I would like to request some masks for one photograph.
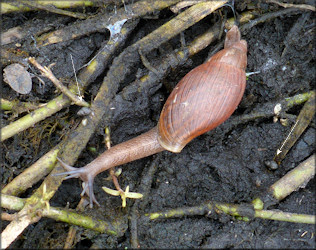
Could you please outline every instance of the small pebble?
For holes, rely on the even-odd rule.
[[[273,161],[266,161],[264,162],[267,168],[271,170],[275,170],[278,169],[278,165],[275,161],[271,160]]]

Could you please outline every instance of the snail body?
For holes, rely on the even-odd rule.
[[[216,127],[228,119],[237,107],[243,95],[246,84],[246,77],[245,70],[247,62],[247,44],[245,40],[240,40],[240,32],[237,26],[233,26],[226,34],[224,49],[220,51],[213,56],[205,63],[195,68],[182,78],[168,98],[162,110],[159,120],[158,125],[149,131],[137,137],[110,148],[90,163],[82,168],[74,168],[59,160],[61,164],[68,172],[61,173],[56,175],[68,174],[66,179],[75,177],[80,178],[85,182],[83,193],[87,193],[90,197],[90,207],[93,202],[97,203],[93,191],[93,181],[95,176],[101,172],[116,166],[145,157],[166,150],[178,153],[192,140],[196,137]]]

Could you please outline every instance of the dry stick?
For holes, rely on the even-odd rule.
[[[59,90],[73,101],[73,103],[79,106],[89,107],[90,105],[79,97],[73,93],[66,87],[57,79],[49,68],[45,66],[44,67],[37,62],[34,57],[30,57],[29,60],[29,61],[41,71],[43,76],[44,76],[51,80]]]
[[[278,210],[257,210],[256,208],[255,213],[255,218],[267,219],[272,220],[284,221],[289,222],[298,223],[315,224],[315,216],[313,215],[298,214],[294,213],[282,212]]]
[[[16,239],[17,235],[20,235],[24,230],[27,226],[38,221],[41,218],[37,216],[33,218],[29,216],[29,212],[24,210],[20,210],[22,211],[18,213],[17,218],[19,218],[19,219],[11,221],[9,225],[2,231],[1,236],[1,246],[3,249],[6,248]]]
[[[22,6],[31,7],[32,10],[43,10],[54,13],[72,17],[82,19],[86,19],[88,16],[85,14],[77,12],[77,13],[72,12],[63,10],[56,8],[52,7],[51,5],[47,6],[38,3],[34,1],[29,1],[17,0]]]
[[[73,8],[82,6],[86,6],[86,7],[95,5],[93,1],[81,0],[83,1],[77,0],[70,0],[64,1],[57,0],[53,1],[36,1],[42,5],[52,5],[56,7],[57,8]],[[26,8],[24,4],[12,3],[7,3],[3,2],[2,4],[1,2],[1,14],[11,13],[13,12],[30,11],[31,9],[27,7]],[[31,1],[27,1],[25,2],[29,2]]]
[[[96,58],[85,68],[81,71],[78,77],[78,81],[80,85],[82,91],[101,74],[108,65],[111,58],[116,50],[120,48],[130,33],[134,28],[137,22],[137,18],[136,21],[129,23],[125,24],[120,33],[110,39],[106,46],[102,45],[102,49],[98,52]],[[63,108],[68,106],[70,103],[69,99],[61,95],[60,95],[48,103],[45,107],[38,109],[14,122],[6,126],[1,129],[1,141],[5,140],[22,131],[23,131],[32,126],[36,123],[50,116],[59,111]],[[140,7],[139,10],[134,10],[134,18],[159,10],[165,7],[168,7],[167,3],[163,4],[162,3],[156,4],[154,3],[151,7],[145,8]],[[72,91],[76,91],[78,87],[75,82],[68,88]],[[118,14],[117,18],[121,18]]]
[[[198,4],[183,12],[173,19],[125,50],[125,53],[121,53],[119,57],[115,59],[107,75],[104,80],[99,92],[94,101],[91,107],[92,113],[87,119],[87,125],[81,124],[75,132],[75,136],[68,140],[61,158],[66,160],[71,164],[75,161],[85,146],[100,120],[104,114],[108,109],[108,105],[118,88],[118,84],[123,81],[126,75],[132,70],[132,66],[137,62],[137,51],[141,46],[146,53],[161,45],[161,44],[197,22],[221,6],[225,1],[220,2],[209,2]],[[42,216],[36,214],[37,210],[43,208],[55,193],[62,182],[61,178],[55,176],[49,175],[33,195],[29,198],[27,203],[19,213],[24,215],[27,211],[29,216],[25,217],[26,223],[22,221],[20,230],[15,229],[15,234],[8,237],[8,233],[12,233],[11,228],[15,225],[10,223],[4,231],[2,236],[10,238],[6,243],[11,244],[10,240],[15,239],[32,221],[28,218],[38,219]],[[51,174],[55,174],[63,171],[63,168],[58,164]],[[120,67],[125,63],[125,68]],[[44,190],[48,192],[43,193]]]
[[[315,11],[316,9],[314,6],[305,4],[296,4],[282,3],[278,1],[274,0],[267,0],[267,2],[274,3],[279,5],[285,8],[292,8],[290,7],[296,8],[308,10]]]
[[[299,114],[295,123],[292,127],[289,133],[286,138],[283,142],[281,146],[277,149],[276,155],[274,157],[274,161],[280,164],[283,159],[284,159],[288,152],[306,129],[312,120],[314,116],[315,112],[315,92],[313,92],[313,94],[305,104]]]

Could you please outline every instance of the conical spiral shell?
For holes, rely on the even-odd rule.
[[[166,102],[161,113],[158,125],[158,139],[161,146],[170,151],[175,152],[180,152],[186,144],[196,137],[218,126],[231,116],[242,99],[246,84],[246,77],[245,70],[247,62],[247,44],[245,40],[240,40],[240,33],[237,26],[233,26],[226,36],[225,45],[224,49],[215,54],[210,60],[194,69],[184,76],[171,93]]]

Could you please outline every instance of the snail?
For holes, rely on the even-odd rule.
[[[246,75],[245,70],[247,63],[247,42],[244,40],[240,40],[240,32],[237,26],[235,25],[227,32],[225,41],[224,48],[213,56],[205,63],[195,68],[183,77],[171,93],[163,107],[159,120],[158,125],[149,131],[135,138],[112,147],[87,165],[81,168],[75,168],[70,166],[58,159],[61,164],[67,171],[55,175],[69,175],[64,179],[75,178],[81,178],[85,185],[81,194],[87,193],[90,198],[90,207],[93,207],[93,202],[99,205],[95,197],[93,190],[93,183],[95,176],[104,171],[116,166],[120,165],[166,150],[177,153],[181,151],[189,142],[198,136],[218,126],[230,117],[237,107],[241,100],[246,86]]]

